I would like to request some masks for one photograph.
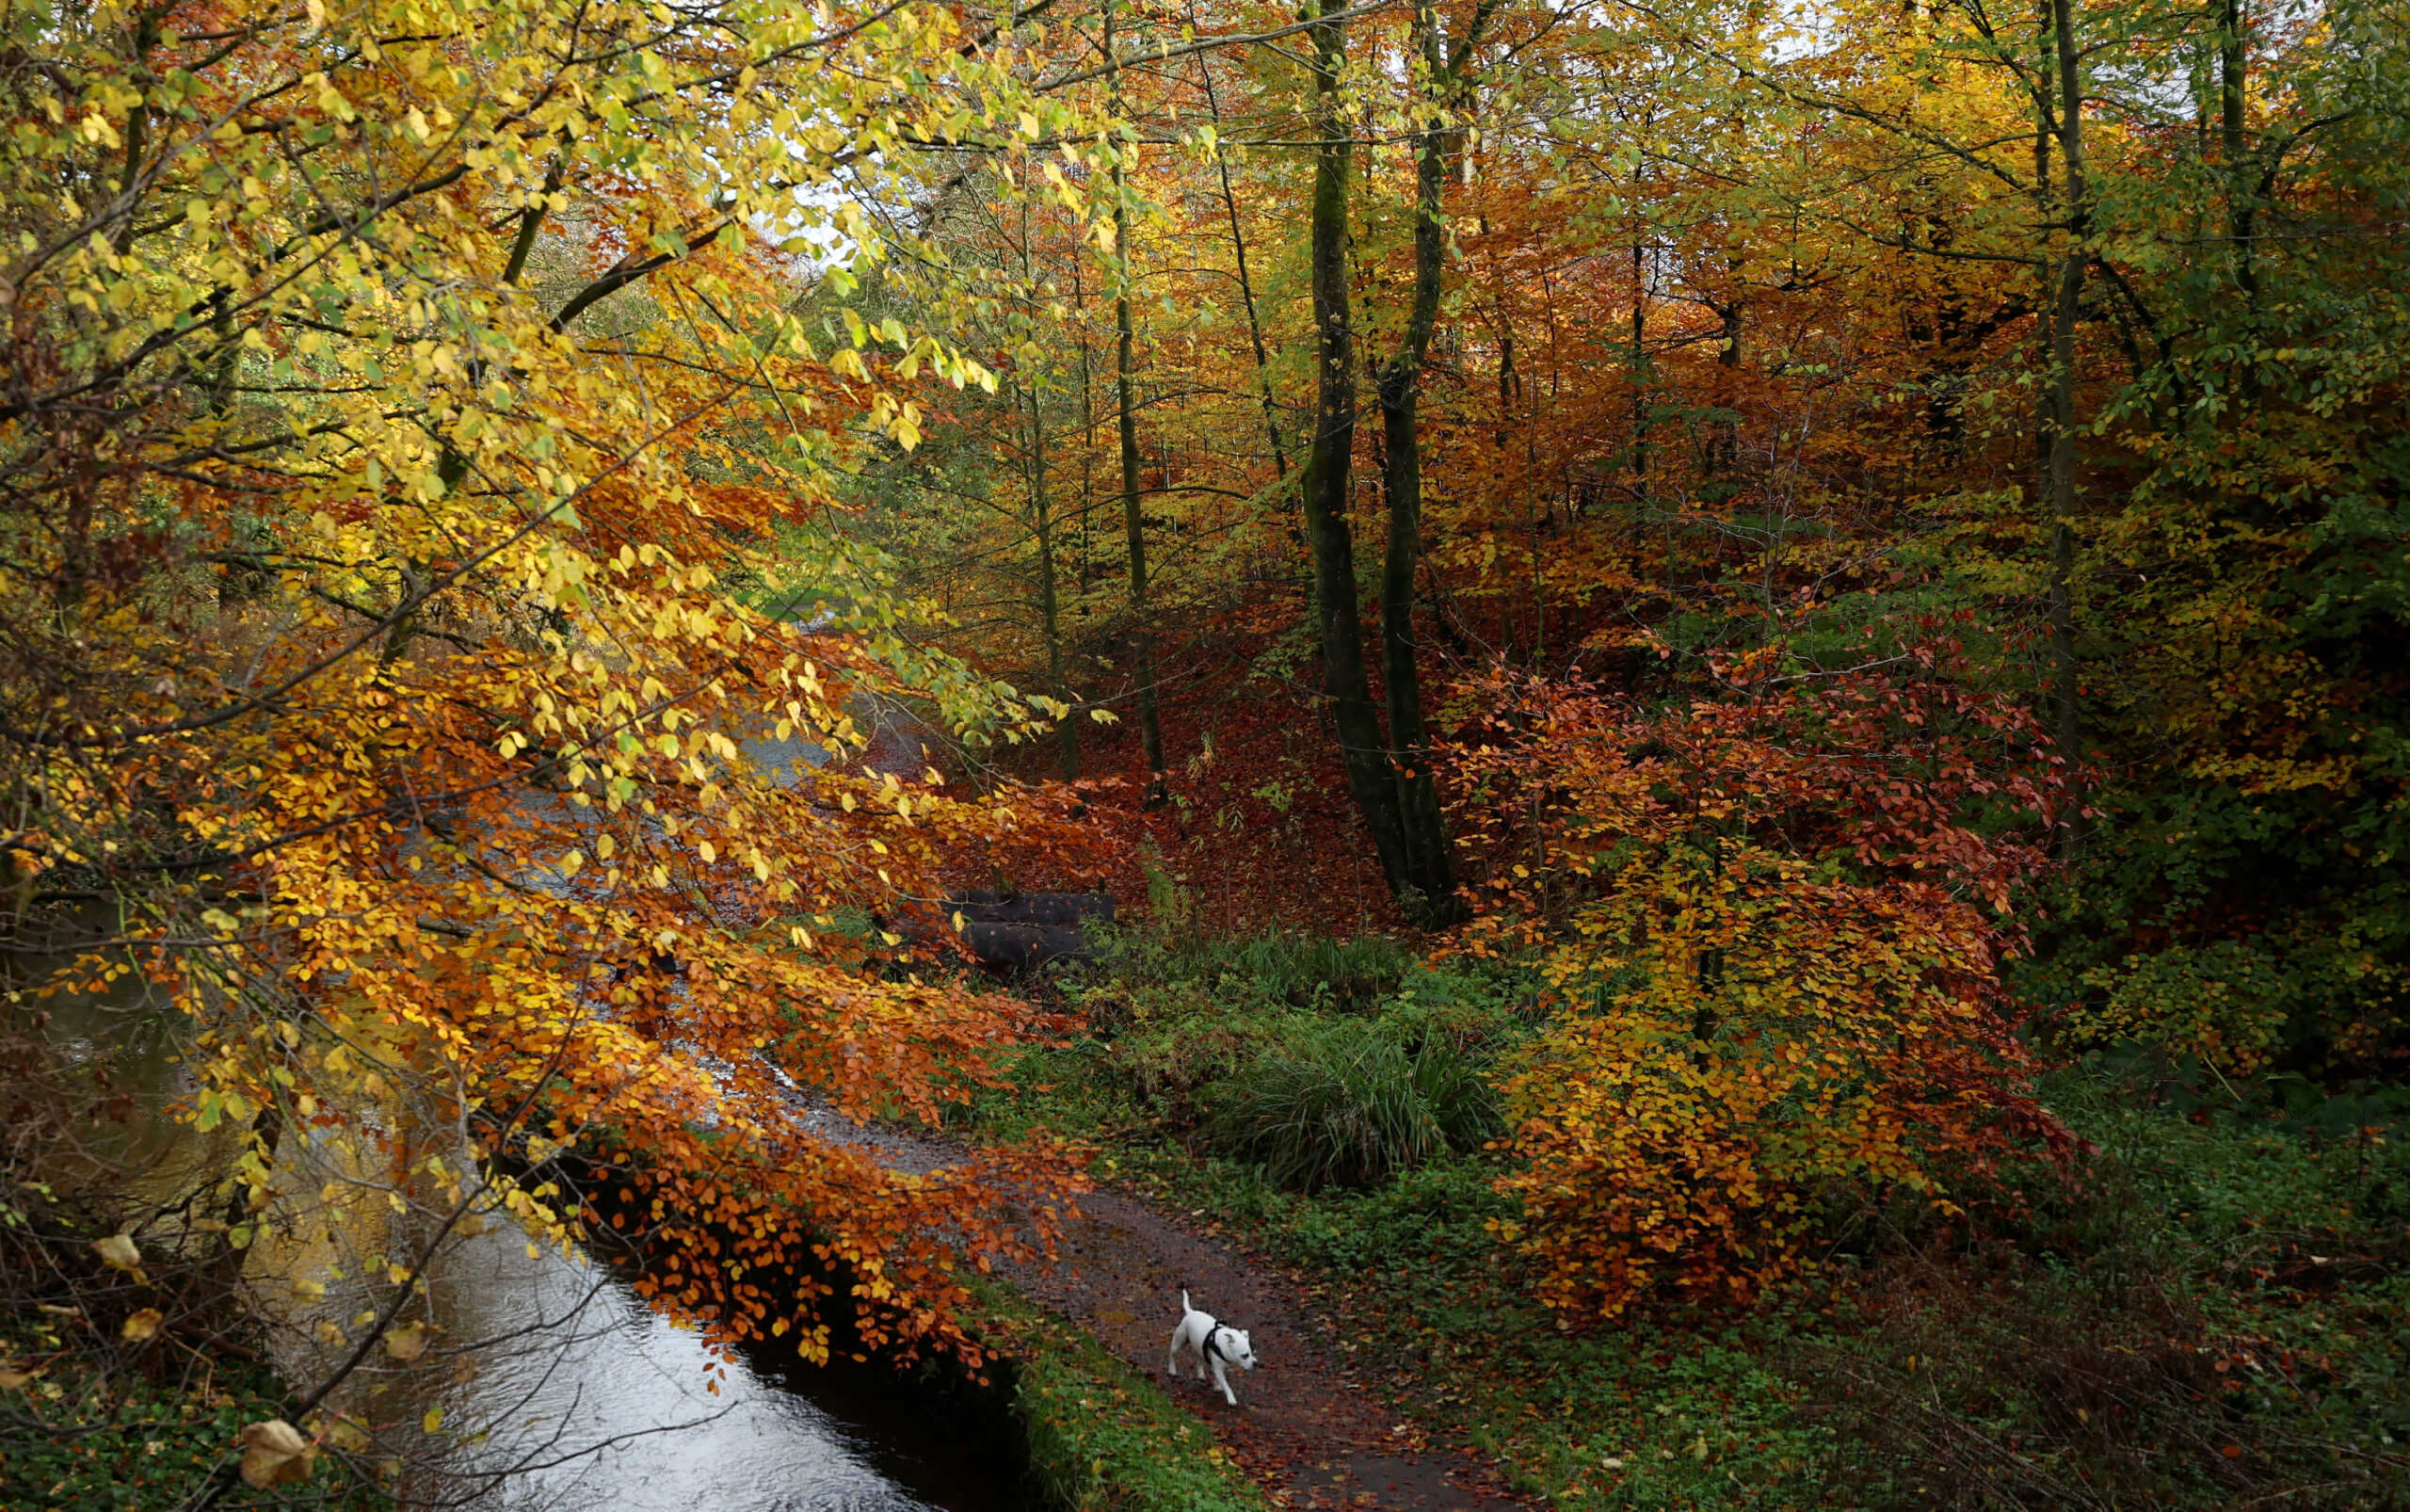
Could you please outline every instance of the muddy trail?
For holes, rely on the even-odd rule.
[[[1342,1361],[1334,1327],[1296,1302],[1299,1283],[1141,1199],[1099,1190],[1077,1198],[1083,1217],[1068,1228],[1057,1263],[1006,1272],[1024,1292],[1084,1327],[1120,1359],[1164,1383],[1173,1398],[1211,1428],[1220,1445],[1283,1506],[1299,1509],[1379,1508],[1516,1512],[1532,1504],[1507,1493],[1495,1469],[1467,1449],[1427,1441]],[[1229,1407],[1211,1382],[1195,1379],[1191,1354],[1177,1380],[1162,1374],[1183,1287],[1197,1307],[1249,1331],[1261,1364],[1255,1372],[1230,1372],[1239,1405]],[[876,1150],[895,1168],[924,1172],[952,1163],[960,1152],[944,1141],[887,1127],[863,1127],[822,1110],[811,1120],[830,1139]]]
[[[1426,1444],[1338,1359],[1331,1329],[1293,1302],[1296,1284],[1214,1239],[1195,1233],[1144,1202],[1109,1191],[1082,1197],[1083,1220],[1068,1236],[1062,1263],[1044,1273],[1016,1278],[1026,1291],[1084,1326],[1124,1361],[1160,1375],[1183,1287],[1198,1307],[1249,1332],[1261,1365],[1231,1381],[1241,1405],[1230,1408],[1212,1384],[1188,1374],[1165,1384],[1175,1398],[1204,1421],[1235,1458],[1294,1508],[1518,1508],[1479,1461]]]

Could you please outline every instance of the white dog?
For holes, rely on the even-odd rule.
[[[1197,1353],[1197,1378],[1207,1379],[1209,1365],[1213,1381],[1231,1407],[1238,1404],[1227,1379],[1227,1366],[1232,1362],[1250,1372],[1258,1364],[1247,1332],[1220,1323],[1211,1315],[1194,1309],[1184,1289],[1181,1294],[1182,1315],[1172,1335],[1166,1364],[1166,1374],[1178,1376],[1178,1356],[1183,1345]]]

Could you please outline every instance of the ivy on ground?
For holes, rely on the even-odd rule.
[[[1249,1478],[1215,1443],[1212,1432],[1181,1407],[1150,1378],[1122,1363],[1082,1329],[1039,1308],[1000,1282],[979,1286],[981,1309],[997,1323],[1000,1345],[1015,1359],[1016,1411],[1027,1436],[1032,1472],[1048,1502],[1079,1512],[1265,1512],[1267,1503]]]

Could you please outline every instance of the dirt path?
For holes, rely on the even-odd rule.
[[[1084,1325],[1112,1351],[1135,1368],[1160,1374],[1183,1286],[1198,1307],[1248,1330],[1261,1365],[1231,1381],[1241,1405],[1230,1408],[1213,1386],[1189,1375],[1165,1383],[1175,1398],[1211,1426],[1223,1445],[1266,1486],[1296,1508],[1510,1509],[1525,1504],[1506,1497],[1485,1465],[1425,1443],[1337,1360],[1323,1324],[1291,1301],[1293,1286],[1217,1240],[1197,1235],[1146,1204],[1117,1194],[1097,1192],[1080,1199],[1086,1219],[1068,1237],[1064,1262],[1051,1273],[1016,1279],[1034,1295]]]
[[[1080,1198],[1084,1219],[1070,1229],[1058,1264],[1011,1276],[1030,1295],[1085,1327],[1124,1362],[1155,1376],[1282,1505],[1293,1508],[1469,1509],[1472,1512],[1516,1512],[1530,1504],[1508,1496],[1490,1467],[1463,1452],[1426,1442],[1338,1359],[1326,1324],[1292,1300],[1297,1289],[1288,1279],[1142,1201],[1110,1191]],[[1248,1331],[1261,1363],[1253,1373],[1233,1373],[1239,1407],[1229,1407],[1210,1383],[1161,1375],[1182,1287],[1197,1307]],[[831,1138],[877,1150],[892,1166],[923,1172],[949,1163],[957,1153],[940,1141],[886,1129],[869,1130],[823,1113],[812,1119]]]

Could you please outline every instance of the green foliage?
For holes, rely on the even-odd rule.
[[[1049,1503],[1078,1512],[1261,1512],[1266,1505],[1260,1491],[1214,1443],[1211,1431],[1170,1399],[1152,1377],[1121,1362],[1083,1329],[1047,1313],[1001,1284],[990,1282],[980,1287],[982,1309],[1001,1323],[1015,1359],[1015,1410],[1027,1435],[1032,1469]]]
[[[1220,1150],[1260,1162],[1275,1183],[1308,1191],[1329,1184],[1364,1185],[1423,1164],[1445,1150],[1474,1149],[1499,1126],[1495,1101],[1472,1054],[1440,1036],[1423,1036],[1410,1045],[1384,1022],[1342,1021],[1301,1024],[1292,1035],[1266,1047],[1240,1074],[1215,1086],[1207,1098],[1209,1135]]]
[[[0,1390],[0,1408],[9,1426],[0,1434],[0,1508],[59,1507],[84,1512],[151,1512],[182,1504],[225,1469],[242,1425],[282,1416],[283,1384],[265,1367],[227,1359],[153,1377],[137,1372],[104,1373],[70,1363],[37,1376],[19,1389]],[[216,1504],[228,1509],[293,1505],[362,1510],[389,1507],[391,1500],[374,1488],[350,1482],[347,1463],[337,1456],[324,1456],[311,1480],[277,1490],[251,1490],[230,1477]],[[0,1346],[0,1359],[54,1356],[59,1341],[21,1332]]]
[[[2111,241],[2129,245],[2162,342],[2113,397],[2101,423],[2110,442],[2147,464],[2083,523],[2079,606],[2086,752],[2102,775],[2081,871],[2053,902],[2048,959],[2023,985],[2038,1006],[2081,1005],[2068,1023],[2079,1047],[2135,1037],[2209,1059],[2230,1076],[2263,1061],[2331,1081],[2398,1075],[2410,1033],[2399,1005],[2410,911],[2400,858],[2410,853],[2410,706],[2400,672],[2410,595],[2402,501],[2410,483],[2410,440],[2398,422],[2410,347],[2410,243],[2366,229],[2398,216],[2409,189],[2410,79],[2398,8],[2346,0],[2301,33],[2257,28],[2227,67],[2248,71],[2249,102],[2217,159],[2144,156],[2105,181]],[[2185,255],[2161,231],[2209,212],[2246,237],[2240,254]]]
[[[2054,1080],[2052,1102],[2099,1149],[2083,1186],[2048,1194],[2016,1227],[2016,1251],[1883,1266],[1863,1292],[1862,1327],[1793,1350],[1793,1371],[1816,1396],[1816,1412],[1857,1448],[1833,1467],[1853,1501],[1900,1506],[2401,1506],[2410,1479],[2410,1379],[2399,1353],[2400,1322],[2410,1303],[2402,1199],[2410,1190],[2410,1148],[2368,1128],[2363,1101],[2334,1110],[2303,1094],[2287,1114],[2220,1089],[2174,1103],[2131,1075],[2144,1063],[2094,1060]]]
[[[1057,1113],[1066,1095],[1081,1103],[1074,1122],[1094,1128],[1147,1122],[1199,1132],[1215,1150],[1262,1164],[1277,1183],[1309,1189],[1329,1183],[1364,1184],[1454,1150],[1471,1150],[1499,1131],[1490,1076],[1497,1054],[1521,1037],[1518,1010],[1532,990],[1525,975],[1486,965],[1428,967],[1386,937],[1334,940],[1285,934],[1241,941],[1168,942],[1126,931],[1111,942],[1101,973],[1071,987],[1091,1025],[1091,1037],[1020,1060],[1015,1096],[991,1098],[983,1115],[997,1128],[1009,1127],[1041,1085]]]
[[[1303,1007],[1368,1007],[1396,991],[1418,966],[1412,953],[1387,936],[1361,935],[1346,940],[1302,934],[1277,933],[1240,939],[1161,940],[1126,932],[1111,947],[1107,957],[1117,979],[1194,983],[1239,992],[1250,1000]]]

